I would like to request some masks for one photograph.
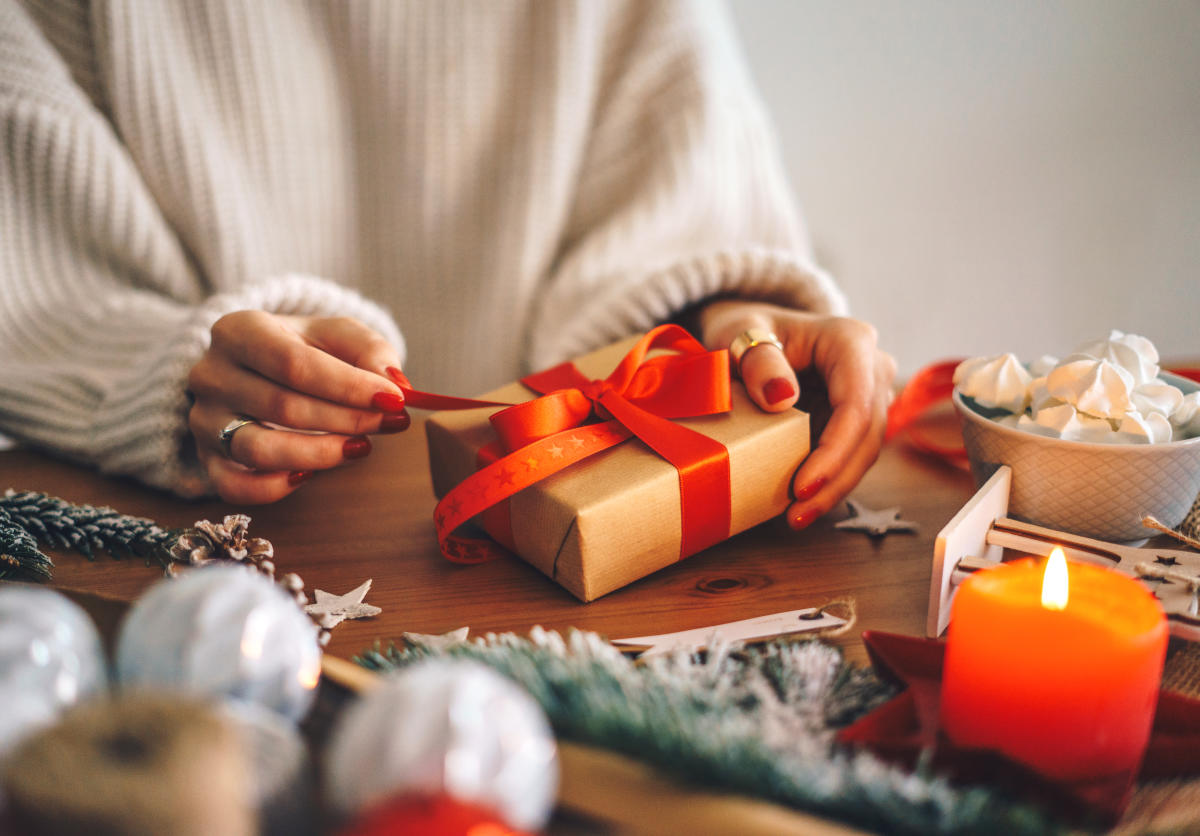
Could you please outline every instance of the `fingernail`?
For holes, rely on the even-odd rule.
[[[788,518],[788,522],[791,528],[797,531],[805,529],[813,523],[819,517],[819,513],[814,509],[808,509]]]
[[[827,484],[827,477],[821,476],[796,491],[795,495],[795,499],[802,502],[812,498]]]
[[[310,470],[308,471],[295,471],[288,474],[287,481],[290,486],[297,486],[309,480],[315,473]]]
[[[386,370],[387,374],[398,384],[412,389],[411,383],[405,374],[397,367],[387,367]]]
[[[397,433],[405,430],[409,428],[411,421],[409,414],[405,411],[395,413],[389,413],[384,415],[381,421],[380,428],[380,433]]]
[[[773,405],[788,399],[794,396],[796,391],[794,386],[788,379],[781,377],[776,377],[768,381],[765,385],[763,390],[764,396],[768,403]]]
[[[364,436],[354,436],[347,439],[343,446],[343,454],[345,459],[356,459],[364,457],[370,453],[372,446],[370,440]]]
[[[372,405],[376,408],[388,412],[397,412],[402,411],[405,407],[405,401],[403,397],[399,395],[387,392],[378,392],[372,398]]]

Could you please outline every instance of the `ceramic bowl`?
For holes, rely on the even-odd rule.
[[[952,399],[961,419],[963,436],[974,479],[979,486],[1002,464],[1013,468],[1008,515],[1032,523],[1096,539],[1118,542],[1143,540],[1153,533],[1142,525],[1141,520],[1148,513],[1172,528],[1182,522],[1200,494],[1200,437],[1162,444],[1114,444],[1092,443],[1048,437],[1005,426],[987,418],[984,410],[955,390]],[[1161,377],[1186,392],[1196,391],[1200,385],[1182,378],[1162,373]]]

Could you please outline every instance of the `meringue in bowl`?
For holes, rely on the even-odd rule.
[[[1014,422],[995,421],[997,410],[985,407],[956,388],[952,400],[961,418],[963,437],[974,479],[979,486],[1002,464],[1013,468],[1008,515],[1036,524],[1096,539],[1118,542],[1145,540],[1152,532],[1141,524],[1144,516],[1151,515],[1172,528],[1182,522],[1200,493],[1200,437],[1150,443],[1078,440],[1088,437],[1087,415],[1077,412],[1066,419],[1078,421],[1073,438],[1050,435],[1018,428]],[[1162,372],[1158,377],[1186,394],[1200,391],[1200,384]]]

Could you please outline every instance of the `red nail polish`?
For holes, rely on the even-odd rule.
[[[791,528],[797,531],[805,529],[818,519],[819,513],[814,509],[809,509],[787,519]]]
[[[409,388],[413,388],[411,383],[405,374],[398,367],[387,367],[386,370],[387,374],[399,385]]]
[[[287,478],[289,486],[297,486],[309,480],[314,475],[314,471],[296,471],[289,473]]]
[[[380,433],[396,433],[401,432],[409,428],[411,421],[409,414],[405,411],[395,413],[389,413],[384,415],[381,421],[380,428]]]
[[[364,436],[354,436],[347,439],[343,446],[343,454],[345,459],[356,459],[364,457],[369,454],[372,448],[370,440]]]
[[[379,392],[374,395],[371,400],[373,406],[378,409],[388,412],[398,412],[404,410],[405,406],[405,402],[402,396],[387,392]]]
[[[788,380],[782,377],[776,377],[768,381],[765,385],[763,390],[764,396],[769,404],[773,405],[793,397],[796,391],[794,385]]]
[[[821,476],[796,491],[795,495],[795,499],[802,502],[812,498],[827,484],[828,478]]]

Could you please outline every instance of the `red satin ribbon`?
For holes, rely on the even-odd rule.
[[[493,541],[453,535],[460,525],[538,481],[634,435],[677,468],[679,477],[682,521],[680,557],[686,557],[728,537],[731,512],[728,450],[713,439],[677,424],[669,419],[727,412],[731,407],[727,351],[710,352],[678,325],[662,325],[645,334],[605,380],[589,380],[569,362],[522,379],[523,383],[544,396],[511,406],[490,417],[501,446],[483,454],[485,459],[494,458],[446,494],[435,508],[435,524],[443,555],[456,563],[479,563],[505,554]],[[421,408],[458,409],[505,404],[424,393],[402,386],[408,405]],[[646,359],[652,349],[665,349],[675,353]]]
[[[953,374],[962,359],[951,359],[937,362],[921,369],[908,381],[889,408],[885,441],[906,432],[909,443],[921,450],[954,462],[966,462],[966,449],[962,445],[950,446],[939,444],[921,434],[915,425],[919,418],[936,406],[950,399],[953,388]],[[1200,382],[1200,368],[1178,368],[1167,370],[1177,375]]]
[[[923,451],[954,462],[966,462],[965,448],[961,445],[951,446],[940,444],[920,433],[915,424],[918,419],[937,405],[950,399],[953,388],[953,374],[962,359],[951,359],[938,362],[921,369],[907,382],[889,408],[885,436],[885,441],[907,431],[907,439],[914,446]]]

